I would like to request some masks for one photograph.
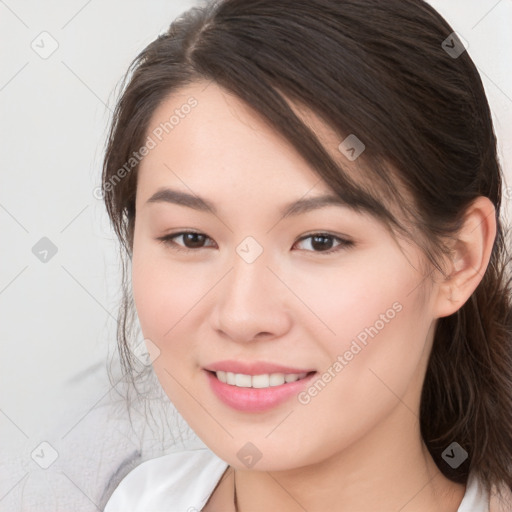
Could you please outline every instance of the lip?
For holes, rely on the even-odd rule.
[[[204,368],[205,370],[214,371],[223,371],[242,374],[251,375],[251,376],[258,375],[276,373],[292,374],[309,373],[316,370],[312,368],[303,369],[284,366],[279,364],[269,363],[261,361],[246,362],[231,360],[223,360],[211,364]]]
[[[230,407],[241,412],[254,413],[267,411],[285,402],[302,391],[318,373],[314,371],[303,379],[296,381],[266,388],[245,388],[227,384],[220,381],[212,371],[204,370],[210,386],[213,392],[221,402]],[[239,371],[234,373],[242,373],[247,372],[247,368],[243,371]],[[258,373],[247,373],[250,375],[258,375]],[[287,373],[301,373],[295,371]],[[272,372],[275,373],[286,373],[284,372]],[[264,373],[270,373],[266,371]]]

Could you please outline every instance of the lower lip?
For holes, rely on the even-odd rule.
[[[311,374],[300,380],[266,388],[249,388],[239,387],[221,382],[214,373],[205,370],[208,379],[212,390],[223,403],[237,410],[245,412],[261,412],[266,411],[281,404],[299,393],[306,386],[316,374],[316,372]]]

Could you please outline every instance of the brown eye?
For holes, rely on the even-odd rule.
[[[329,254],[345,248],[353,246],[354,242],[326,233],[315,233],[299,239],[297,243],[300,243],[308,240],[307,245],[312,249],[304,249],[312,252],[316,252],[325,254]]]
[[[207,237],[204,235],[197,233],[185,233],[182,234],[184,245],[188,248],[199,248],[203,246],[205,241]]]
[[[197,249],[201,249],[207,247],[204,243],[208,240],[212,240],[207,235],[197,232],[188,231],[168,235],[158,238],[158,240],[167,245],[172,247],[173,249],[185,251]],[[182,241],[178,243],[174,240],[178,240],[181,238]]]
[[[192,251],[209,247],[215,247],[215,243],[208,236],[202,233],[189,231],[170,234],[156,239],[178,251]],[[298,249],[324,254],[330,254],[354,246],[354,242],[328,233],[314,233],[298,240],[295,245],[308,241],[309,248]],[[208,240],[211,240],[214,244],[204,245]]]

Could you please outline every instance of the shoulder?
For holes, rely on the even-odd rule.
[[[176,451],[160,457],[143,462],[129,473],[118,485],[105,506],[104,512],[141,512],[171,510],[178,512],[202,508],[227,467],[229,465],[206,447],[202,448]]]
[[[458,512],[489,512],[488,508],[489,506],[489,497],[478,477],[477,473],[471,472],[467,480],[465,493],[462,501],[457,511]]]
[[[457,512],[510,512],[512,509],[512,492],[507,486],[503,485],[499,487],[493,484],[490,495],[476,473],[470,473],[466,487],[466,492]]]

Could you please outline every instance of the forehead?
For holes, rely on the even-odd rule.
[[[185,176],[191,183],[204,185],[208,188],[225,187],[237,190],[246,185],[253,188],[288,190],[299,196],[314,187],[316,192],[329,192],[329,187],[311,168],[293,146],[248,105],[213,82],[199,82],[182,88],[166,98],[156,109],[149,122],[146,137],[151,138],[153,147],[142,160],[138,172],[138,192],[144,193],[147,187],[153,187],[164,180],[173,183],[181,176]],[[308,114],[308,123],[316,123],[313,130],[330,146],[336,146],[337,137],[312,115]]]
[[[240,99],[213,82],[196,82],[173,92],[157,107],[148,124],[146,135],[152,142],[152,148],[142,160],[138,170],[136,197],[136,209],[140,208],[158,189],[167,186],[204,197],[211,197],[231,208],[230,215],[237,215],[242,209],[248,214],[272,205],[289,203],[302,197],[336,193],[300,154],[298,150],[257,112]],[[359,159],[350,163],[337,147],[344,136],[337,133],[314,113],[300,105],[286,100],[297,117],[312,130],[326,151],[344,170],[351,179],[376,198],[378,185]],[[391,197],[380,201],[398,218],[402,215],[400,202]],[[375,212],[356,209],[357,213],[373,215],[373,220],[383,221]]]

